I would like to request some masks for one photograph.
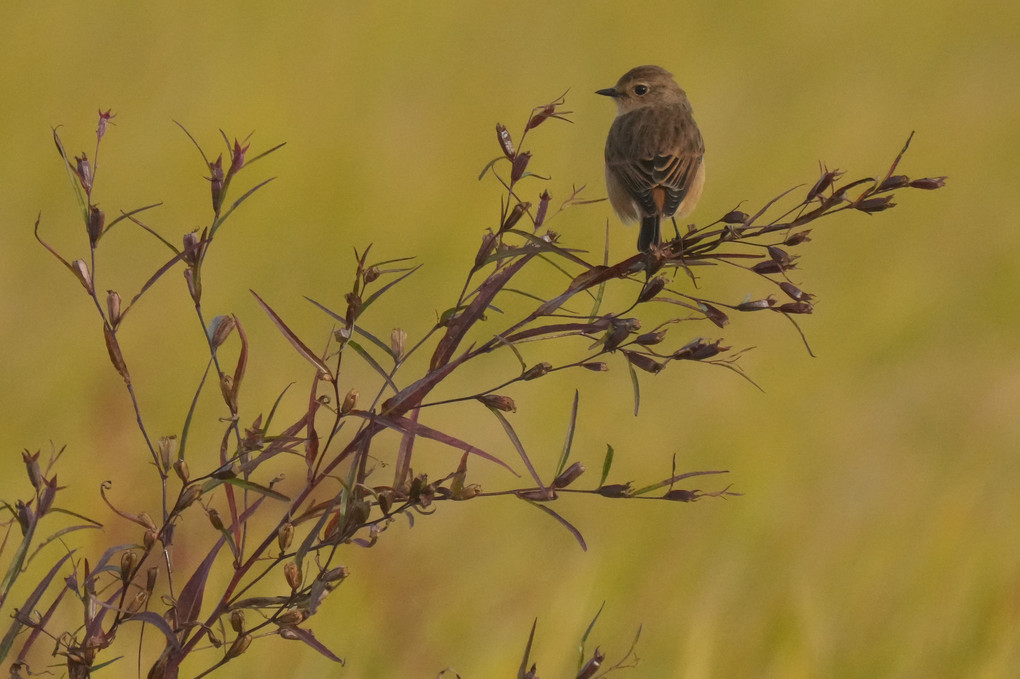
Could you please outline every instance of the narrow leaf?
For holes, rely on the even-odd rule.
[[[579,400],[579,392],[576,388],[575,391],[567,431],[561,456],[555,474],[557,476],[564,470],[569,459],[574,433],[575,431]]]
[[[602,475],[600,480],[599,487],[602,487],[605,483],[609,475],[613,462],[614,454],[614,450],[612,446],[607,444],[607,450],[604,458],[602,470]]]
[[[522,443],[516,433],[509,421],[500,411],[495,408],[490,406],[486,406],[489,411],[494,415],[503,427],[508,437],[522,459],[537,485],[544,491],[549,492],[548,489],[542,481],[525,450]]]
[[[319,371],[321,378],[332,383],[333,378],[329,369],[323,361],[297,337],[297,336],[259,295],[252,290],[250,291],[273,322],[285,337],[299,353],[303,357],[311,363]]]

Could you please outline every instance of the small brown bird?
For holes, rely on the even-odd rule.
[[[644,251],[661,242],[660,224],[663,217],[683,217],[692,212],[702,193],[705,174],[703,159],[704,142],[692,115],[692,108],[685,93],[676,83],[669,72],[658,66],[638,66],[621,77],[614,87],[598,90],[597,94],[614,98],[617,105],[617,115],[608,135],[605,151],[607,189],[613,209],[625,223],[641,220],[638,249]]]

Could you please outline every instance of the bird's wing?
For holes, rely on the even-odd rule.
[[[675,213],[690,189],[702,160],[704,149],[702,138],[687,109],[675,111],[671,125],[661,126],[654,124],[656,119],[661,119],[661,113],[649,108],[639,110],[618,118],[611,129],[606,151],[607,166],[646,215],[671,215]]]

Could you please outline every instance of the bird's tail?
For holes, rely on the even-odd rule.
[[[653,244],[658,244],[661,242],[660,225],[661,217],[657,215],[642,217],[640,232],[638,242],[638,251],[643,252],[648,251]]]

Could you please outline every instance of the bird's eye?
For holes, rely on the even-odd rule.
[[[634,87],[634,92],[636,95],[641,96],[645,95],[648,91],[648,86],[640,84]]]

